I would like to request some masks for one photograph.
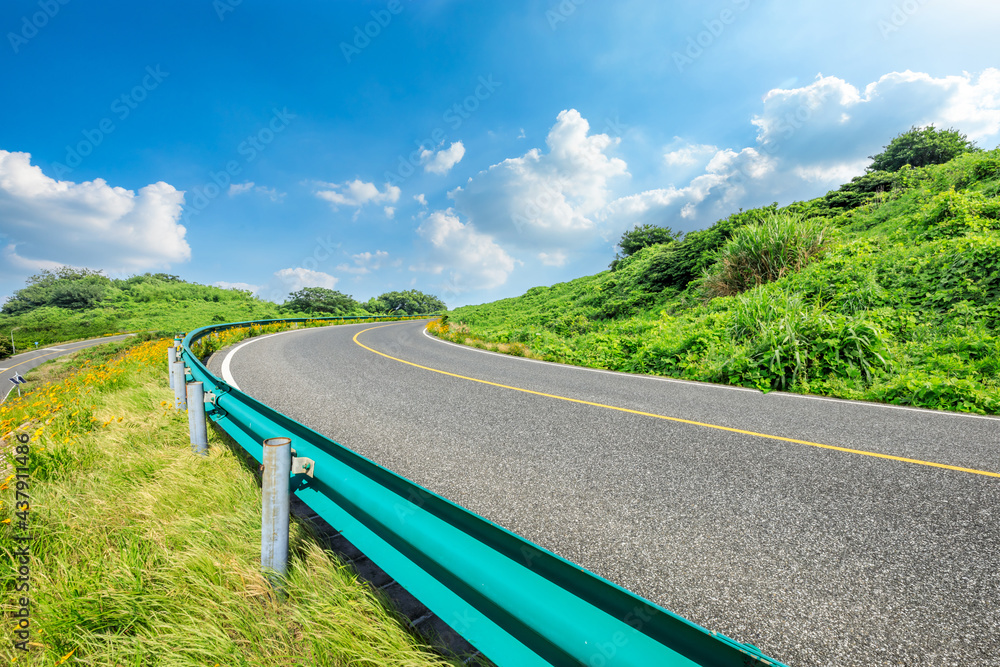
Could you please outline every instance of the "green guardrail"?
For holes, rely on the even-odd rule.
[[[259,462],[263,461],[263,440],[275,437],[290,437],[297,455],[315,460],[315,477],[291,476],[292,491],[387,573],[497,665],[516,667],[562,665],[659,667],[701,665],[724,666],[781,665],[755,647],[707,630],[622,588],[421,487],[244,394],[213,375],[191,351],[191,345],[204,336],[233,327],[302,321],[285,319],[233,323],[199,328],[184,337],[182,356],[192,378],[214,394],[214,403],[206,405],[209,417]]]

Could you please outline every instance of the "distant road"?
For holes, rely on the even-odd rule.
[[[3,397],[0,401],[1,404],[15,388],[14,384],[10,382],[10,378],[17,374],[23,375],[30,370],[51,359],[82,349],[105,343],[124,339],[133,334],[124,334],[62,344],[56,344],[50,347],[35,349],[0,360],[0,384],[2,388]],[[22,391],[31,387],[29,385],[22,385]]]
[[[592,370],[520,359],[452,345],[424,335],[422,322],[308,329],[255,339],[231,355],[228,371],[244,391],[412,480],[697,623],[751,644],[793,666],[1000,665],[1000,419],[834,400]]]

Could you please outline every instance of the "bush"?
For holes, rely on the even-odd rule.
[[[0,359],[2,359],[11,356],[12,352],[11,342],[5,338],[0,338]]]
[[[703,291],[710,297],[739,294],[753,287],[768,283],[801,269],[823,250],[830,232],[824,223],[809,219],[805,220],[791,214],[772,214],[765,222],[746,226],[736,231],[720,250],[716,263],[705,275],[702,285]]]

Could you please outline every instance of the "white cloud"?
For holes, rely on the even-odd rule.
[[[424,166],[425,171],[442,175],[447,173],[456,164],[462,159],[465,153],[465,149],[462,141],[452,142],[447,149],[441,150],[435,153],[433,150],[424,149],[420,154],[421,162]]]
[[[390,207],[386,206],[388,207],[384,207],[384,212],[387,218],[389,219],[393,219],[395,215],[395,207]]]
[[[679,137],[675,137],[674,142],[665,149],[664,162],[671,167],[691,167],[697,165],[704,165],[718,150],[717,146],[702,144],[695,144],[686,142]]]
[[[383,191],[379,190],[374,183],[365,182],[357,179],[342,184],[330,183],[320,183],[322,188],[314,193],[319,197],[330,202],[335,208],[342,206],[360,208],[370,203],[395,203],[399,199],[401,192],[399,187],[386,183]]]
[[[217,281],[213,283],[213,286],[225,289],[232,289],[244,291],[248,291],[255,294],[260,290],[260,286],[242,282]]]
[[[229,188],[228,195],[231,197],[251,191],[254,187],[254,182],[246,182],[242,183],[232,183]]]
[[[260,298],[279,303],[283,303],[291,293],[307,287],[319,287],[334,289],[340,279],[326,273],[307,269],[300,267],[294,268],[285,268],[275,272],[267,284],[258,288],[255,293]]]
[[[231,184],[228,191],[229,197],[234,197],[251,191],[263,194],[268,197],[271,201],[276,202],[283,200],[287,193],[280,192],[273,188],[269,188],[265,186],[256,186],[254,182],[246,182],[238,184]]]
[[[375,252],[366,252],[352,255],[353,265],[347,264],[337,265],[336,270],[340,272],[362,275],[380,269],[386,262],[389,256],[389,252],[378,250]]]
[[[758,132],[755,145],[737,149],[719,149],[709,156],[703,144],[674,145],[664,158],[676,167],[700,158],[705,164],[703,172],[690,180],[686,186],[657,189],[617,198],[595,217],[607,223],[605,233],[609,239],[638,223],[666,224],[684,230],[700,228],[740,208],[757,207],[777,200],[786,202],[818,196],[862,173],[874,155],[896,135],[914,126],[954,127],[985,148],[993,148],[1000,137],[1000,69],[988,69],[981,73],[941,77],[909,71],[888,73],[861,89],[835,76],[819,76],[812,83],[796,88],[770,90],[763,98],[763,109],[751,120]]]
[[[185,195],[164,181],[150,184],[136,192],[107,184],[102,178],[80,183],[55,180],[46,176],[39,167],[30,164],[30,153],[0,151],[0,235],[4,240],[4,273],[12,278],[24,271],[68,265],[116,272],[139,271],[160,268],[190,260],[191,250],[185,238],[186,228],[178,223]]]
[[[604,152],[619,141],[604,134],[589,135],[589,123],[574,109],[561,111],[547,137],[548,153],[533,149],[521,157],[508,159],[469,179],[467,184],[449,193],[459,211],[482,233],[494,236],[498,241],[532,249],[584,244],[596,227],[592,216],[607,204],[610,194],[609,180],[628,175],[626,162]]]
[[[416,232],[430,243],[431,248],[426,261],[409,268],[446,277],[440,286],[448,295],[471,290],[493,288],[504,284],[514,268],[515,260],[489,236],[479,232],[471,224],[463,223],[452,209],[432,212]]]
[[[422,192],[421,194],[416,195],[412,198],[423,206],[428,206],[427,201],[425,196]]]
[[[561,251],[555,251],[551,253],[542,252],[538,254],[538,258],[544,265],[548,266],[559,267],[564,266],[567,260],[567,254]]]

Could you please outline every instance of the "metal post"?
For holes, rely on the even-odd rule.
[[[175,361],[173,365],[174,375],[175,409],[182,410],[187,409],[186,394],[186,373],[183,361]]]
[[[197,454],[206,455],[208,450],[206,418],[204,403],[203,382],[192,382],[187,385],[187,397],[190,438],[193,449]]]
[[[268,438],[263,441],[262,507],[261,560],[262,569],[284,576],[287,570],[289,530],[289,496],[291,461],[291,439],[286,437]]]
[[[176,352],[176,348],[172,346],[168,348],[167,352],[168,364],[168,372],[170,388],[173,389],[174,387],[174,375],[172,369],[172,364],[177,361]]]

